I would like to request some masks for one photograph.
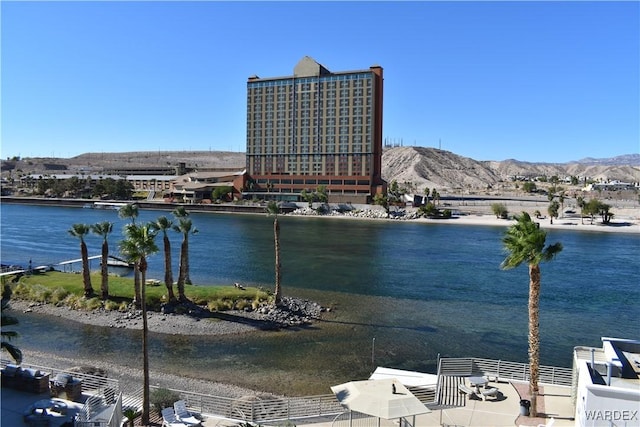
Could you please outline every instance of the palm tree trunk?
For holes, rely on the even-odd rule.
[[[532,418],[537,416],[537,403],[539,370],[540,352],[539,310],[540,288],[540,268],[538,264],[532,263],[529,266],[530,285],[529,288],[529,303],[528,307],[529,321],[529,349],[530,371],[531,414]]]
[[[181,247],[180,260],[179,271],[179,275],[177,283],[178,293],[178,299],[183,302],[186,298],[184,289],[185,281],[186,270],[185,255],[187,250],[186,241],[184,238]]]
[[[164,246],[164,252],[165,274],[164,278],[168,293],[168,297],[169,301],[175,301],[175,296],[173,290],[173,278],[171,260],[171,252],[170,241],[165,232],[163,240]]]
[[[140,275],[140,271],[138,263],[134,263],[134,303],[136,306],[140,306],[141,296]]]
[[[107,241],[105,240],[102,246],[102,252],[101,257],[102,261],[101,270],[101,295],[103,300],[109,299],[108,298],[108,252],[109,250]]]
[[[143,404],[141,421],[143,425],[148,425],[150,416],[150,389],[149,366],[148,343],[148,327],[146,305],[146,291],[145,286],[141,286],[141,302],[143,326],[142,335],[143,359]],[[142,283],[144,283],[146,278],[146,272],[147,266],[145,257],[141,257],[140,264],[140,274],[142,279]]]
[[[185,252],[184,257],[185,269],[184,280],[185,284],[191,285],[192,283],[190,276],[189,255],[189,249],[188,251],[189,244],[188,239],[188,235],[185,235],[184,246],[185,244]]]
[[[81,248],[82,268],[84,291],[85,297],[90,298],[93,294],[93,290],[91,282],[90,272],[89,268],[88,251],[87,247],[84,241],[81,241]]]
[[[279,306],[281,299],[281,274],[280,253],[280,249],[279,234],[280,230],[279,223],[277,217],[274,220],[274,234],[275,256],[275,286],[274,290],[275,300],[275,304]]]

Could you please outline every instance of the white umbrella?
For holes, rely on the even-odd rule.
[[[384,379],[380,380],[374,380],[354,381],[331,387],[341,405],[353,411],[389,420],[429,413],[429,409],[422,403],[403,385],[394,379]]]

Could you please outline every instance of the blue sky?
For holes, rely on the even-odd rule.
[[[307,54],[332,71],[368,69],[373,64],[384,67],[384,138],[399,143],[444,149],[479,160],[502,160],[512,158],[525,161],[563,162],[590,157],[600,158],[640,152],[640,2],[155,2],[1,2],[1,157],[70,157],[86,152],[112,152],[162,150],[214,150],[245,151],[246,113],[246,81],[249,76],[271,77],[291,75],[297,62]]]

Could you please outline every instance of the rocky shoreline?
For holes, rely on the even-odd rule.
[[[321,314],[329,310],[314,302],[298,298],[283,297],[280,306],[264,306],[254,311],[236,310],[221,312],[213,312],[190,302],[180,303],[186,307],[183,314],[176,314],[173,309],[161,312],[147,311],[148,328],[151,333],[193,335],[213,335],[236,334],[264,330],[274,330],[296,326],[305,326],[320,318]],[[11,299],[11,309],[29,313],[35,313],[63,318],[70,320],[102,327],[132,329],[142,330],[142,313],[141,309],[131,308],[127,311],[107,310],[102,308],[94,310],[74,310],[69,307],[18,299]]]

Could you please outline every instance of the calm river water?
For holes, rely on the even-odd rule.
[[[471,356],[527,362],[527,266],[506,272],[498,268],[505,255],[500,241],[506,227],[287,217],[281,217],[282,281],[285,294],[308,298],[336,308],[326,319],[307,329],[217,337],[152,335],[151,368],[292,395],[329,393],[329,385],[367,377],[375,365],[434,372],[438,356]],[[569,367],[574,345],[600,346],[600,336],[640,338],[640,239],[638,235],[553,230],[547,234],[547,243],[562,242],[564,249],[554,261],[542,264],[541,335],[541,363]],[[191,278],[197,285],[241,283],[271,287],[273,282],[273,219],[265,216],[193,213],[192,218],[200,233],[190,238]],[[1,204],[1,263],[44,265],[79,257],[79,243],[66,232],[74,222],[94,223],[108,219],[116,224],[109,244],[115,251],[125,221],[118,219],[117,211]],[[62,320],[21,315],[19,346],[26,349],[54,351],[63,355],[123,360],[136,366],[140,342],[139,332],[93,327]],[[151,257],[148,277],[162,279],[162,255]],[[100,237],[87,237],[90,255],[100,254]],[[141,211],[139,220],[148,221],[170,212]],[[175,259],[181,236],[172,232]]]

